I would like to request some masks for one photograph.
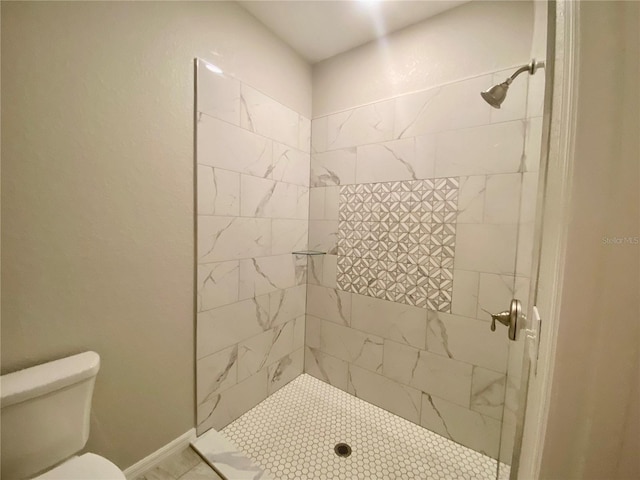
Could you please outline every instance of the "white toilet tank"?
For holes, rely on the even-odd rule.
[[[61,462],[80,451],[85,445],[89,435],[91,402],[95,380],[100,366],[99,354],[90,351],[4,375],[0,377],[1,434],[1,470],[3,479],[20,479],[32,476]]]

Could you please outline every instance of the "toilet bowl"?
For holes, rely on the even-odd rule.
[[[0,459],[2,478],[8,480],[18,480],[28,478],[66,480],[126,480],[123,472],[109,460],[92,453],[77,455],[84,447],[88,439],[91,402],[95,381],[100,365],[100,356],[93,351],[80,354],[17,371],[0,377],[1,445]]]

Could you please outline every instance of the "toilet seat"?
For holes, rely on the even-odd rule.
[[[90,453],[87,453],[70,459],[58,466],[33,479],[34,480],[126,480],[124,474],[118,467],[108,460],[98,455]]]

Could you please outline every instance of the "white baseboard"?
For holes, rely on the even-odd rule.
[[[189,446],[190,442],[196,438],[195,429],[191,429],[162,447],[128,468],[124,472],[126,479],[134,479],[139,476],[144,474],[156,466],[170,456],[184,449]]]

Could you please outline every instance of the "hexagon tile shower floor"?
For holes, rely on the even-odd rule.
[[[303,374],[222,430],[223,434],[274,478],[280,480],[334,480],[378,479],[383,480],[435,479],[440,480],[463,479],[496,479],[496,461],[482,454],[460,445],[312,377]],[[351,446],[352,452],[348,457],[339,456],[334,450],[339,442]],[[501,477],[508,478],[508,466],[501,465]]]

